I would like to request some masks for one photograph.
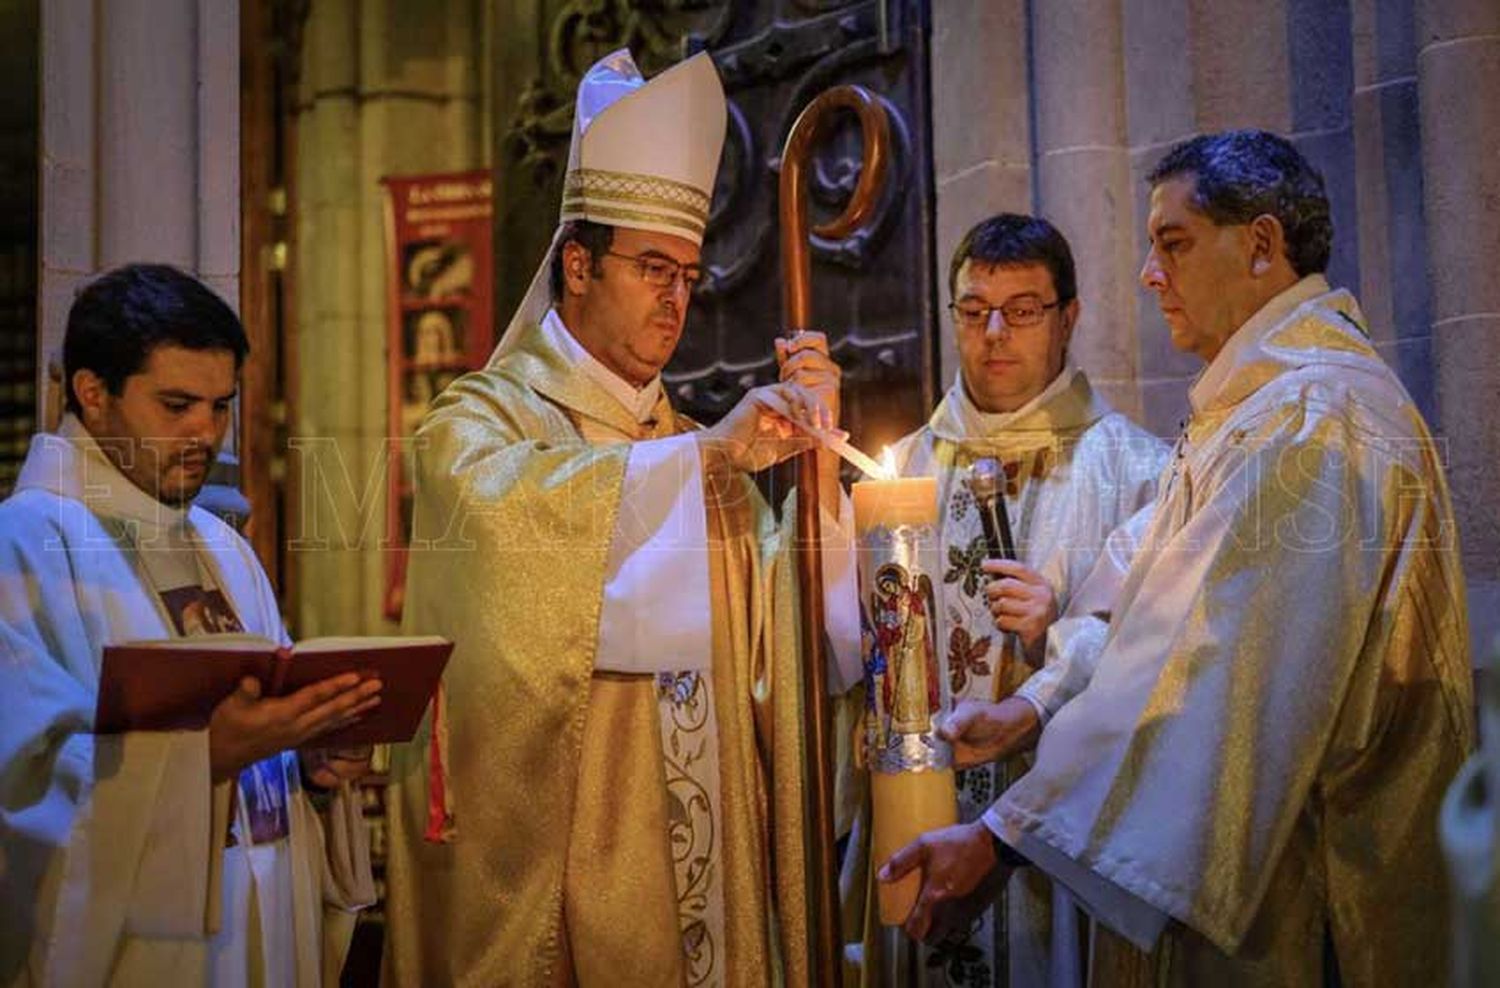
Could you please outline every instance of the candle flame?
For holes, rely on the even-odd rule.
[[[895,479],[898,475],[895,460],[895,455],[893,450],[890,446],[886,446],[883,450],[881,458],[882,479]]]

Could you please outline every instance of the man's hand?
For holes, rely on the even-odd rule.
[[[757,472],[815,445],[815,440],[803,429],[821,429],[831,427],[831,413],[811,390],[790,381],[751,389],[715,426],[698,433],[700,444],[706,455],[714,457],[736,469],[748,472]]]
[[[805,331],[791,338],[777,338],[774,343],[781,381],[791,381],[811,391],[830,412],[830,427],[836,427],[839,421],[841,389],[841,370],[831,358],[826,336],[817,331]]]
[[[937,725],[937,736],[953,744],[955,765],[959,768],[968,768],[1007,758],[1033,747],[1040,733],[1040,720],[1033,704],[1016,697],[1008,697],[998,703],[964,700]]]
[[[993,899],[994,890],[1008,878],[1010,869],[1001,866],[995,850],[994,837],[982,821],[930,831],[897,852],[880,870],[877,877],[881,882],[894,882],[915,869],[921,869],[922,885],[911,913],[904,923],[905,932],[914,939],[931,943],[941,940],[954,930],[968,925]]]
[[[1014,560],[987,560],[982,563],[983,572],[993,577],[985,587],[989,608],[999,630],[1016,633],[1020,638],[1028,664],[1039,668],[1045,658],[1046,629],[1058,618],[1056,601],[1050,584],[1041,574]]]
[[[781,379],[803,386],[816,395],[829,411],[827,428],[836,428],[840,420],[841,396],[841,369],[830,357],[826,335],[815,331],[805,331],[790,338],[778,338],[774,341]],[[818,448],[817,455],[820,502],[833,518],[840,513],[839,456],[826,448]]]
[[[209,726],[211,776],[215,782],[226,780],[248,765],[279,752],[296,747],[321,734],[348,725],[379,704],[380,679],[361,680],[357,673],[349,672],[313,683],[283,698],[261,699],[260,682],[252,677],[243,678],[237,690],[215,706]]]
[[[351,748],[313,748],[300,751],[299,756],[304,777],[316,786],[325,789],[332,788],[344,782],[355,781],[368,773],[374,748],[368,745]]]

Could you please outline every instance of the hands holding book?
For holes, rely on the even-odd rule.
[[[230,778],[242,768],[284,750],[300,749],[305,781],[328,789],[367,771],[371,744],[409,742],[432,698],[453,645],[442,637],[401,637],[321,638],[288,647],[262,637],[231,634],[197,636],[105,646],[95,716],[96,733],[209,729],[210,769],[214,782]]]
[[[296,748],[318,735],[349,726],[380,703],[381,680],[377,678],[361,679],[360,674],[351,672],[328,677],[282,697],[262,698],[262,685],[253,675],[242,678],[237,689],[215,706],[209,724],[211,777],[216,782],[228,779],[244,767],[283,750]],[[361,774],[367,761],[331,756],[321,750],[308,760],[309,777],[315,785],[330,786]]]

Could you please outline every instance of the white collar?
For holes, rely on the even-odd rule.
[[[1080,371],[1069,359],[1043,390],[1019,408],[1009,412],[985,412],[974,402],[963,382],[962,373],[958,372],[951,392],[955,399],[955,410],[966,435],[974,437],[994,436],[1005,432],[1031,419],[1037,411],[1047,407],[1059,396],[1071,388],[1074,378]]]
[[[70,414],[64,416],[56,435],[40,433],[33,437],[31,448],[17,483],[17,489],[35,487],[85,503],[92,512],[104,517],[130,521],[139,525],[144,540],[163,530],[180,530],[187,524],[190,508],[169,505],[148,494],[117,468],[78,419]]]
[[[961,373],[956,375],[954,383],[929,419],[929,427],[937,438],[961,444],[997,445],[1019,449],[1055,445],[1063,433],[1074,433],[1111,413],[1108,403],[1094,392],[1085,373],[1069,360],[1058,375],[1039,394],[1016,411],[1004,413],[985,413],[975,405],[964,387]]]
[[[627,410],[637,423],[646,423],[654,418],[654,413],[662,393],[661,375],[654,376],[644,387],[637,388],[614,372],[586,350],[562,321],[556,309],[548,310],[541,323],[541,331],[545,340],[560,353],[569,364],[580,370]]]

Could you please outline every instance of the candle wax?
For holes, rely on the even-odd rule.
[[[869,480],[853,483],[852,498],[856,531],[860,535],[879,527],[893,529],[899,526],[935,526],[937,522],[937,483],[935,477],[911,477],[886,480]]]
[[[926,832],[957,824],[957,807],[954,771],[950,768],[936,771],[885,773],[871,772],[873,822],[872,859],[877,869],[884,866],[891,856]],[[877,882],[879,919],[884,926],[900,925],[909,916],[920,890],[922,872],[914,870],[896,882]]]

